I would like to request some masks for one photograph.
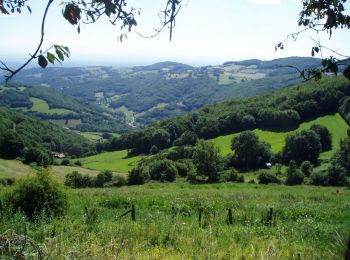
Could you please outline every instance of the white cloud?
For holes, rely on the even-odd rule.
[[[253,3],[263,5],[280,5],[282,4],[282,0],[253,0]]]

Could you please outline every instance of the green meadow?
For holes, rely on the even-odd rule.
[[[35,98],[31,97],[30,99],[33,103],[33,105],[31,109],[33,111],[50,114],[69,114],[73,113],[73,111],[65,109],[50,109],[48,103],[44,100],[37,98]]]
[[[141,186],[134,186],[118,188],[67,190],[69,205],[68,213],[62,218],[54,218],[49,221],[40,215],[34,222],[27,221],[21,214],[11,215],[3,211],[0,221],[0,233],[8,232],[23,235],[25,231],[32,244],[36,245],[35,250],[39,249],[44,259],[323,259],[344,259],[350,224],[350,191],[344,188],[301,186],[291,187],[279,185],[232,184],[193,185],[179,181],[176,183],[151,183]],[[134,204],[136,211],[136,221],[131,220],[130,214],[119,217]],[[232,225],[227,222],[228,208],[232,210]],[[273,208],[272,221],[267,221],[269,208]],[[29,253],[32,247],[28,246],[24,250]],[[4,195],[6,188],[0,191],[0,196]],[[199,208],[202,212],[199,222]]]
[[[126,149],[122,151],[106,152],[104,153],[80,159],[81,163],[82,163],[83,167],[90,169],[97,170],[101,171],[107,169],[113,171],[113,172],[126,173],[137,165],[137,163],[143,156],[128,157]]]
[[[333,148],[332,150],[321,154],[319,159],[328,160],[339,146],[340,139],[345,138],[347,134],[348,127],[346,123],[338,113],[334,115],[329,115],[321,117],[311,121],[302,123],[297,130],[286,132],[274,132],[257,129],[253,131],[258,135],[260,140],[270,143],[273,152],[277,152],[281,151],[284,145],[285,137],[292,132],[308,129],[314,124],[319,124],[327,127],[332,134]],[[108,169],[117,172],[125,173],[132,169],[143,156],[127,157],[127,150],[122,151],[108,152],[93,156],[81,159],[83,166],[90,169],[99,170]],[[231,141],[233,137],[239,135],[239,133],[231,134],[232,135],[221,136],[211,140],[214,144],[220,148],[222,156],[232,153],[231,147]],[[94,133],[87,133],[83,133],[86,137],[90,137],[90,141],[98,135]]]
[[[267,142],[271,144],[271,148],[273,152],[277,152],[282,151],[285,142],[285,137],[289,134],[294,132],[308,129],[314,124],[318,124],[324,126],[326,126],[331,133],[332,137],[333,149],[330,151],[321,154],[321,159],[329,159],[334,152],[339,146],[339,141],[347,136],[347,131],[348,127],[346,122],[344,120],[339,114],[329,115],[317,118],[317,119],[300,124],[299,128],[293,131],[287,132],[274,132],[257,129],[253,131],[259,136],[259,140]],[[231,146],[231,141],[233,137],[234,137],[240,134],[238,133],[229,135],[221,136],[211,140],[214,144],[220,148],[222,155],[226,155],[232,153]]]

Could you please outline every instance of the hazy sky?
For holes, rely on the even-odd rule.
[[[298,15],[301,9],[301,1],[297,0],[189,0],[178,16],[172,42],[169,42],[169,32],[165,29],[158,37],[151,39],[143,39],[135,33],[128,34],[128,40],[121,43],[116,40],[120,32],[119,27],[114,27],[106,20],[98,22],[92,25],[82,25],[80,35],[62,16],[61,11],[60,0],[56,0],[50,10],[47,22],[44,48],[54,44],[62,44],[70,47],[72,55],[69,65],[79,64],[86,61],[88,65],[95,64],[111,65],[124,64],[148,64],[160,61],[171,60],[197,65],[216,64],[231,60],[240,60],[253,58],[264,59],[272,59],[289,56],[310,56],[310,49],[314,45],[311,39],[321,37],[323,44],[346,54],[350,54],[350,35],[349,30],[337,31],[331,39],[309,33],[305,34],[297,42],[289,41],[286,45],[286,51],[275,52],[274,47],[276,43],[285,39],[286,35],[300,29],[297,25]],[[0,51],[0,59],[6,61],[10,59],[23,60],[34,50],[39,40],[41,20],[46,1],[42,0],[30,0],[33,14],[14,15],[8,16],[0,15],[1,32]],[[153,34],[153,28],[159,27],[158,11],[164,7],[165,0],[129,0],[129,5],[142,8],[141,16],[136,18],[139,24],[135,29],[145,35]]]

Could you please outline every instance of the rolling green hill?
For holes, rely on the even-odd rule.
[[[284,132],[276,132],[257,129],[253,131],[258,135],[260,140],[270,143],[273,152],[277,152],[281,151],[284,145],[286,136],[291,133],[297,131],[309,129],[314,124],[322,125],[327,127],[332,135],[332,140],[333,146],[331,151],[321,153],[320,158],[323,160],[328,160],[339,146],[339,141],[347,136],[348,125],[338,113],[334,115],[326,115],[310,121],[302,123],[296,130]],[[117,172],[125,173],[135,167],[137,162],[145,156],[127,157],[127,150],[122,151],[108,152],[81,159],[83,166],[90,169],[101,170],[108,169]],[[233,137],[239,135],[239,133],[222,136],[208,140],[214,143],[218,148],[219,146],[222,155],[224,156],[232,153],[231,147],[231,141]]]
[[[137,165],[137,163],[143,156],[128,157],[127,150],[122,150],[124,151],[107,152],[89,157],[80,159],[83,165],[83,167],[96,170],[103,170],[107,169],[115,172],[126,173]]]
[[[326,126],[332,135],[332,140],[333,146],[331,151],[328,151],[321,154],[321,159],[329,159],[337,148],[339,147],[339,143],[340,139],[344,139],[347,135],[348,126],[344,119],[338,114],[333,115],[329,115],[320,117],[314,120],[302,123],[296,130],[285,132],[275,132],[257,129],[253,131],[259,136],[259,141],[265,141],[271,144],[271,151],[276,152],[282,151],[284,144],[285,138],[287,135],[296,131],[306,130],[310,128],[312,124],[317,124]],[[222,155],[226,155],[232,152],[231,147],[231,141],[233,137],[234,137],[240,134],[239,133],[231,134],[232,135],[221,136],[211,140],[214,144],[220,148]]]
[[[199,67],[195,67],[184,64],[172,62],[163,62],[147,66],[142,66],[123,68],[97,66],[93,67],[57,68],[47,68],[44,73],[41,69],[30,69],[22,71],[14,81],[18,83],[36,86],[41,85],[59,90],[65,95],[76,99],[83,103],[93,104],[108,110],[109,113],[124,114],[127,122],[133,126],[142,126],[163,118],[167,118],[194,111],[207,105],[226,100],[237,99],[257,95],[293,85],[301,81],[297,71],[284,66],[291,65],[301,69],[320,66],[320,59],[296,57],[268,61],[255,60],[241,61],[231,61],[220,65]]]
[[[55,89],[42,86],[36,86],[32,87],[26,86],[17,86],[13,85],[5,87],[0,85],[0,106],[3,106],[13,108],[23,113],[40,117],[41,119],[48,120],[66,128],[82,131],[111,132],[125,132],[130,128],[125,121],[123,114],[86,102],[84,103],[80,102],[73,98],[63,94]]]
[[[92,143],[80,135],[49,122],[44,121],[32,116],[24,115],[8,108],[0,107],[0,133],[4,133],[7,129],[14,130],[20,136],[26,148],[36,147],[51,152],[62,152],[71,155],[76,155],[81,156],[84,154],[89,154],[94,153],[95,149]]]

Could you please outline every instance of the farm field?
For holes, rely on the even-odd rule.
[[[138,164],[136,163],[144,156],[127,157],[127,150],[121,151],[107,152],[89,157],[79,159],[84,167],[90,169],[97,170],[101,171],[107,169],[113,171],[113,172],[126,173]]]
[[[74,113],[70,110],[64,109],[50,109],[48,103],[44,100],[36,98],[31,97],[30,99],[33,103],[33,105],[31,109],[33,111],[42,112],[40,113],[57,114],[69,114]]]
[[[8,160],[0,159],[0,178],[17,178],[24,177],[30,174],[38,172],[37,170],[29,166],[24,164],[20,161],[16,160]],[[58,166],[54,165],[49,167],[49,171],[53,174],[58,181],[62,183],[64,182],[65,175],[73,171],[77,171],[82,174],[86,175],[95,176],[100,172],[96,170],[92,170],[80,167],[74,166]]]
[[[322,153],[321,152],[320,159],[326,161],[329,159],[338,147],[340,139],[345,138],[347,134],[348,127],[346,123],[338,113],[334,115],[329,115],[321,117],[311,121],[302,123],[298,129],[290,132],[274,132],[257,129],[253,131],[258,135],[260,140],[265,141],[271,144],[272,151],[275,152],[281,151],[284,145],[285,137],[292,132],[308,129],[314,124],[319,124],[327,127],[332,134],[333,150]],[[136,165],[137,161],[144,156],[140,156],[127,158],[127,150],[122,151],[108,152],[93,156],[81,159],[83,166],[90,169],[101,170],[108,169],[117,172],[125,173],[132,169]],[[221,136],[211,140],[214,144],[220,148],[222,156],[232,153],[231,147],[231,141],[233,137],[239,135],[239,133],[231,134],[232,135]]]
[[[309,129],[313,124],[318,124],[327,127],[331,133],[332,137],[333,149],[321,154],[320,157],[322,159],[329,159],[334,152],[339,146],[339,141],[347,136],[347,131],[348,127],[346,122],[344,120],[339,114],[329,115],[317,118],[317,119],[300,124],[299,128],[293,131],[287,132],[274,132],[257,129],[253,131],[259,136],[259,141],[265,141],[271,144],[271,151],[276,152],[282,151],[284,145],[285,137],[289,134],[293,132],[298,131]],[[219,147],[222,155],[226,155],[232,152],[231,147],[231,141],[233,137],[239,135],[239,133],[223,136],[212,139],[215,145]]]
[[[23,234],[25,225],[27,225],[28,235],[32,242],[38,246],[45,257],[53,259],[130,259],[130,257],[138,259],[294,259],[343,259],[349,233],[350,191],[344,188],[325,188],[306,186],[291,187],[276,185],[230,184],[194,185],[179,182],[170,184],[152,183],[141,186],[122,187],[124,188],[67,190],[70,207],[65,217],[48,221],[40,217],[34,222],[28,222],[19,214],[10,217],[4,212],[0,221],[0,233],[10,230],[16,234]],[[136,221],[132,221],[129,214],[121,218],[116,218],[130,208],[132,203],[136,207]],[[228,226],[227,219],[228,207],[233,211],[233,224]],[[266,222],[267,211],[273,207],[272,221]],[[199,223],[199,208],[202,208],[202,217]],[[1,197],[4,193],[5,189],[0,192]]]

